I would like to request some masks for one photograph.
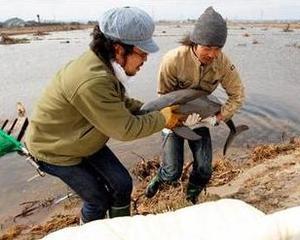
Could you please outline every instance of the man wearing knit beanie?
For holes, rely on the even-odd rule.
[[[187,118],[186,125],[194,125],[200,122],[208,123],[209,126],[215,126],[222,121],[228,121],[241,106],[244,100],[244,88],[236,68],[222,51],[224,45],[227,37],[227,25],[222,16],[211,7],[209,7],[201,15],[197,21],[192,32],[180,42],[183,45],[168,52],[163,58],[160,67],[158,79],[158,94],[165,94],[176,90],[189,88],[194,89],[198,89],[206,91],[210,94],[217,88],[219,84],[223,87],[229,97],[221,108],[221,111],[205,119],[201,119],[201,116],[192,115]],[[193,155],[193,168],[189,180],[186,192],[186,199],[195,204],[201,191],[205,188],[211,177],[212,173],[212,148],[209,128],[205,127],[201,127],[194,130],[197,134],[203,136],[200,140],[188,142]],[[176,181],[180,178],[183,166],[184,146],[184,139],[173,132],[163,130],[163,138],[168,134],[164,149],[161,166],[157,174],[150,182],[145,191],[145,195],[149,198],[154,196],[162,183],[170,183]]]
[[[223,47],[226,41],[227,35],[227,26],[226,22],[219,13],[217,13],[212,7],[208,7],[205,11],[199,18],[196,23],[193,31],[190,36],[190,40],[195,43],[198,44],[206,46],[213,46],[221,48]]]

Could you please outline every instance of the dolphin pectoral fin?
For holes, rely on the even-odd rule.
[[[174,132],[181,137],[182,137],[188,140],[197,141],[195,140],[200,140],[202,137],[197,134],[191,129],[189,127],[183,126],[182,127],[178,127],[174,129],[173,128],[173,132]]]
[[[236,127],[236,134],[238,134],[249,129],[250,128],[246,125],[240,125]]]
[[[246,125],[240,125],[235,128],[235,132],[231,131],[228,136],[225,143],[223,150],[223,156],[225,156],[227,151],[227,150],[235,138],[237,136],[244,131],[248,130],[250,128]]]

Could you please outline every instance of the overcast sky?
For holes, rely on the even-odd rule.
[[[39,14],[42,20],[54,20],[58,21],[63,20],[79,20],[83,21],[92,20],[97,20],[104,11],[112,7],[121,6],[136,6],[141,8],[148,12],[155,20],[159,20],[163,19],[170,20],[178,19],[197,18],[207,6],[212,6],[226,18],[231,19],[257,19],[261,20],[276,19],[300,19],[300,0],[22,0],[0,0],[0,22],[12,17],[19,17],[25,20],[36,20],[36,15]]]

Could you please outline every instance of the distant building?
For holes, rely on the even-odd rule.
[[[23,20],[19,18],[12,18],[7,20],[3,23],[3,27],[8,27],[6,28],[15,27],[24,27],[26,24],[27,23]]]

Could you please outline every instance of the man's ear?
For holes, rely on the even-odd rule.
[[[123,47],[119,44],[115,44],[113,45],[115,53],[115,58],[116,62],[120,64],[122,67],[124,63],[123,64],[124,60],[124,55],[125,51]]]
[[[113,47],[114,45],[115,55],[118,55],[123,56],[124,54],[124,48],[119,44],[114,44]]]

